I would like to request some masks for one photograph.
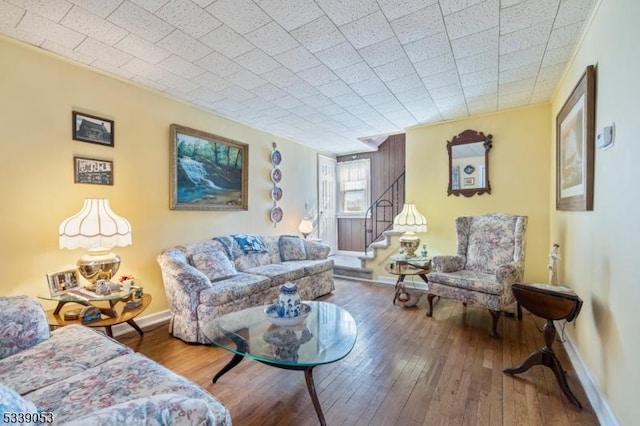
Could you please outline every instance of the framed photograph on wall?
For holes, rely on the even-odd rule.
[[[595,126],[595,67],[591,64],[587,68],[557,116],[556,125],[556,210],[593,210],[594,164]]]
[[[105,185],[113,185],[113,161],[86,158],[80,157],[74,157],[74,182],[77,183],[96,184]]]
[[[170,125],[170,160],[170,208],[174,210],[248,210],[248,145],[234,140],[175,124]]]
[[[114,121],[74,111],[73,110],[72,117],[73,140],[75,140],[103,145],[107,146],[114,147]]]
[[[80,287],[80,280],[79,271],[76,269],[69,270],[51,273],[46,274],[50,295],[53,297],[60,295],[66,291]]]

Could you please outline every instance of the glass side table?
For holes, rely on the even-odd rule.
[[[102,314],[113,318],[118,316],[113,307],[119,302],[125,302],[132,299],[134,295],[135,289],[125,291],[115,292],[108,295],[97,295],[89,290],[71,290],[62,294],[54,296],[48,295],[42,295],[37,297],[43,300],[54,301],[58,302],[57,306],[53,312],[54,315],[58,315],[65,304],[72,303],[76,303],[85,306],[95,306],[99,308]],[[96,306],[94,302],[108,302],[109,308]]]
[[[385,266],[385,270],[389,273],[398,276],[395,286],[395,291],[392,303],[395,305],[397,299],[400,294],[405,291],[404,279],[408,276],[419,276],[424,282],[428,284],[427,274],[431,271],[431,258],[417,256],[411,257],[395,255],[390,257],[390,261]]]

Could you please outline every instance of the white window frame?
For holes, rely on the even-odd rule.
[[[338,198],[337,207],[337,217],[346,218],[364,218],[367,210],[371,202],[371,168],[369,159],[362,159],[337,163],[337,192]],[[350,198],[357,200],[361,199],[362,210],[348,210],[346,201]]]

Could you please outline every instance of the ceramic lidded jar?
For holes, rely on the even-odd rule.
[[[296,284],[290,282],[286,282],[280,286],[279,296],[276,310],[279,317],[286,317],[290,318],[299,316],[301,311],[301,301]]]

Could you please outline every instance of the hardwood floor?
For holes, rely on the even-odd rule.
[[[426,297],[422,297],[417,308],[404,308],[392,305],[393,287],[386,285],[336,279],[336,291],[320,299],[341,305],[352,314],[358,324],[358,338],[354,349],[345,359],[333,364],[317,367],[314,371],[316,389],[328,425],[549,425],[597,425],[598,421],[590,405],[561,344],[557,341],[553,347],[567,372],[569,385],[585,408],[579,412],[562,393],[551,370],[541,366],[535,366],[526,373],[512,377],[503,374],[501,369],[518,365],[529,353],[541,348],[544,342],[541,330],[545,321],[524,311],[523,320],[501,317],[498,329],[502,339],[490,338],[491,315],[485,310],[442,299],[435,302],[433,319],[425,317]],[[142,338],[135,332],[119,337],[120,341],[200,385],[228,406],[235,425],[316,425],[318,421],[301,372],[273,368],[251,360],[244,360],[215,384],[211,382],[212,376],[231,359],[230,353],[214,347],[187,344],[168,335],[167,324],[146,331]]]

